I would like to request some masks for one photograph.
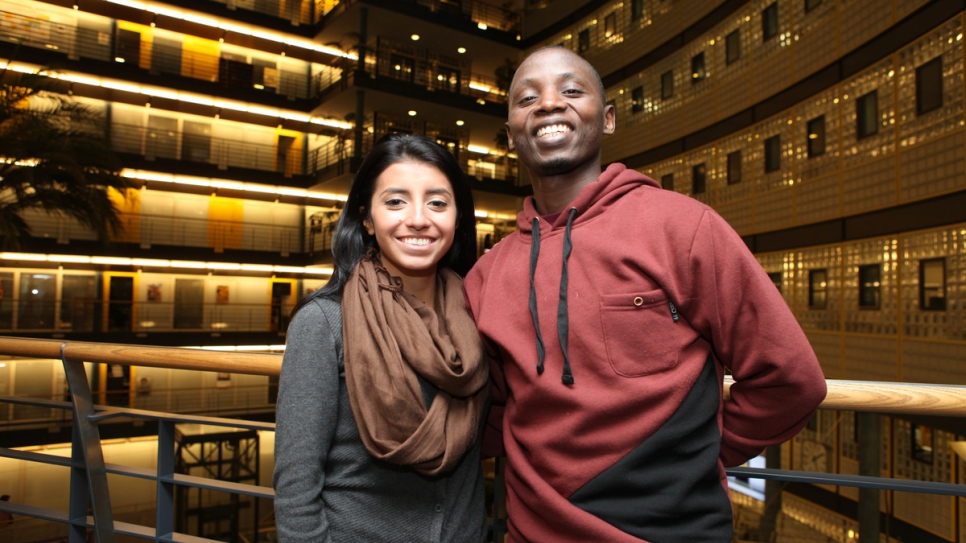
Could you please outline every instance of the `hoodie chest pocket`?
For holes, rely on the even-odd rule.
[[[627,377],[638,377],[666,371],[676,365],[682,347],[680,339],[689,327],[677,313],[677,309],[661,289],[641,293],[600,295],[600,315],[605,349],[609,363],[617,374]]]

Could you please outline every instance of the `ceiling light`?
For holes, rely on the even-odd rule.
[[[421,37],[417,34],[413,34],[412,33],[411,38],[414,41],[418,41],[420,38]]]
[[[408,113],[409,116],[416,116],[417,114],[418,113],[414,110],[409,110]]]
[[[466,48],[464,47],[460,47],[457,49],[458,53],[462,54],[466,52]]]
[[[462,126],[464,125],[464,121],[462,120],[457,120],[456,123],[457,126]]]

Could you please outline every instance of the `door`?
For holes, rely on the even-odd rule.
[[[297,280],[291,279],[273,279],[270,283],[270,331],[276,331],[284,333],[287,329],[288,324],[295,301],[295,294],[297,291]]]
[[[148,160],[152,160],[158,157],[173,159],[177,159],[178,131],[178,123],[177,119],[162,117],[151,115],[148,119],[147,139],[145,145],[145,156]]]
[[[134,331],[136,277],[135,273],[106,272],[104,276],[106,291],[104,295],[105,305],[103,325],[104,330],[110,332],[129,332]]]
[[[174,329],[202,329],[204,322],[204,279],[175,278]]]

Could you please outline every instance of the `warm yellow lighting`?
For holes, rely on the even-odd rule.
[[[418,41],[420,38],[421,37],[417,34],[413,34],[412,33],[411,38],[414,41]]]
[[[241,264],[235,263],[213,262],[206,262],[206,268],[216,270],[230,270],[234,271],[241,270]]]
[[[170,267],[171,264],[169,260],[154,259],[150,259],[132,258],[131,261],[132,265],[138,266],[149,267]]]
[[[46,261],[47,257],[42,254],[20,253],[12,253],[6,252],[4,253],[0,253],[0,258],[7,260],[14,260],[37,261]]]
[[[273,272],[273,266],[271,265],[249,264],[241,264],[241,271],[266,272]]]
[[[474,145],[468,145],[467,148],[468,151],[478,153],[485,154],[489,154],[490,150],[486,147]]]
[[[482,23],[478,23],[478,28],[482,30],[486,30],[488,27],[486,24],[481,22]]]
[[[476,218],[485,218],[488,216],[487,212],[479,210],[476,210],[474,214]]]
[[[118,265],[127,266],[131,265],[131,259],[122,257],[101,257],[95,256],[91,258],[91,263],[95,264],[104,265]]]
[[[174,268],[197,269],[205,269],[207,266],[205,262],[189,261],[171,261],[170,266]]]
[[[409,110],[408,113],[409,116],[415,116],[417,115],[417,111],[413,110]]]
[[[69,263],[91,263],[91,256],[69,255],[54,255],[48,255],[46,259],[50,262]]]
[[[305,273],[307,270],[307,268],[300,267],[282,266],[274,266],[274,271],[278,273],[292,273],[296,274],[301,273]]]
[[[464,47],[460,47],[457,49],[458,53],[463,54],[466,52],[466,48]]]
[[[462,126],[464,125],[464,121],[462,120],[457,120],[456,123],[457,126]]]

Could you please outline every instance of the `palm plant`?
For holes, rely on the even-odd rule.
[[[123,193],[130,183],[119,175],[120,163],[104,133],[102,116],[68,96],[49,91],[52,80],[39,74],[24,74],[5,67],[0,73],[0,247],[7,249],[21,248],[30,239],[31,229],[24,216],[29,210],[39,210],[50,214],[70,217],[94,231],[103,242],[120,227],[120,218],[108,192],[112,188]]]

